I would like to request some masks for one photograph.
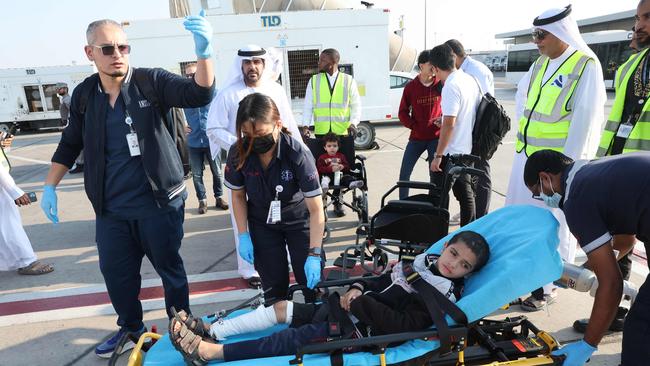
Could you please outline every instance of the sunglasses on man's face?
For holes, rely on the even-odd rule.
[[[540,41],[544,39],[548,34],[548,32],[541,29],[537,29],[533,31],[531,35],[532,35],[533,41]]]
[[[105,55],[109,56],[114,54],[115,53],[115,49],[117,48],[120,54],[125,55],[130,53],[131,47],[130,45],[126,44],[121,44],[117,45],[104,45],[100,46],[96,45],[91,46],[97,48],[101,49],[103,55]]]

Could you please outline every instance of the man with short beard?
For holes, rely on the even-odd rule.
[[[96,213],[96,238],[100,268],[113,306],[118,316],[119,331],[96,347],[95,354],[102,358],[110,358],[121,339],[131,333],[137,337],[144,332],[142,305],[138,299],[141,285],[140,269],[143,257],[147,256],[162,280],[165,296],[165,308],[189,306],[189,287],[182,259],[179,253],[183,233],[184,203],[187,196],[181,159],[164,116],[172,107],[200,107],[209,103],[214,92],[211,38],[213,31],[202,10],[201,15],[186,17],[184,26],[193,36],[197,58],[197,72],[191,80],[160,69],[133,68],[129,66],[130,46],[122,26],[113,20],[105,19],[90,23],[86,32],[85,54],[98,70],[75,88],[72,98],[69,122],[62,135],[45,182],[41,205],[47,217],[54,223],[58,222],[56,187],[82,150],[85,157],[84,181],[86,193]],[[125,351],[135,346],[129,340],[121,350]],[[157,103],[147,99],[147,95],[157,97]],[[148,84],[152,94],[143,92]]]
[[[237,140],[236,131],[236,116],[240,101],[249,94],[256,93],[262,93],[272,98],[279,110],[283,126],[287,128],[293,138],[302,143],[301,135],[296,124],[287,96],[282,86],[275,81],[276,75],[273,69],[274,60],[268,51],[257,45],[247,45],[238,51],[228,76],[221,89],[210,105],[206,130],[210,143],[210,147],[213,160],[223,150],[228,151]],[[243,260],[239,253],[239,234],[233,212],[231,209],[231,218],[234,234],[235,247],[237,252],[238,268],[239,275],[246,279],[250,287],[256,288],[261,286],[261,280],[253,265]],[[232,202],[232,191],[227,190],[228,202]]]

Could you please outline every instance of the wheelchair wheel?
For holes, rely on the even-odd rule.
[[[361,150],[365,150],[370,149],[373,145],[375,141],[375,129],[370,122],[366,121],[361,121],[357,127],[357,133],[354,142],[355,148]]]
[[[331,237],[331,233],[329,227],[326,225],[324,228],[322,241],[323,243],[327,241]]]

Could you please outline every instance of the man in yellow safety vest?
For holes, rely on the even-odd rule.
[[[307,84],[303,109],[303,127],[311,126],[313,121],[315,137],[320,138],[330,132],[340,136],[354,136],[361,117],[361,102],[356,82],[352,76],[343,72],[339,71],[340,54],[336,49],[329,48],[323,50],[320,55],[318,65],[319,73],[312,76]],[[353,138],[341,138],[341,151],[348,151],[351,147],[345,146],[354,142]],[[345,215],[341,202],[335,201],[333,206],[338,217]],[[338,192],[334,191],[335,197]]]
[[[606,98],[601,66],[596,56],[585,43],[578,30],[577,24],[570,15],[571,5],[564,8],[547,10],[533,21],[533,41],[537,46],[541,55],[532,65],[519,83],[516,98],[516,119],[519,123],[516,138],[516,150],[505,204],[531,204],[543,206],[541,202],[532,199],[529,191],[523,181],[523,169],[529,156],[537,151],[549,149],[563,153],[575,160],[593,158],[598,142]],[[571,264],[575,259],[576,241],[569,231],[562,211],[556,207],[551,210],[560,223],[559,233],[560,243],[558,249],[562,258]],[[555,301],[556,292],[553,285],[549,284],[537,290],[521,304],[526,311],[536,311]]]

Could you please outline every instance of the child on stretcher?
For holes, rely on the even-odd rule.
[[[169,329],[172,344],[183,355],[187,365],[203,365],[214,359],[229,361],[295,354],[298,348],[310,343],[323,342],[329,337],[328,317],[338,312],[349,317],[352,326],[346,337],[359,337],[425,330],[434,324],[422,299],[406,279],[405,268],[411,264],[403,261],[395,264],[390,271],[372,280],[361,280],[351,285],[347,292],[335,302],[332,295],[326,304],[302,304],[289,301],[280,301],[269,307],[260,306],[256,310],[231,319],[221,320],[210,326],[204,325],[201,319],[192,317],[183,311],[177,313],[172,309],[175,316],[171,319]],[[411,266],[424,280],[454,302],[460,298],[465,278],[483,267],[489,259],[489,246],[481,235],[472,231],[463,231],[453,236],[445,245],[441,254],[418,256]],[[263,338],[226,344],[216,343],[231,336],[266,329],[277,324],[290,324],[288,328]]]

